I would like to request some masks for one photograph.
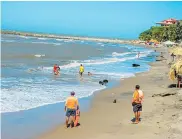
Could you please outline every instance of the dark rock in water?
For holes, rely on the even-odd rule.
[[[99,81],[99,84],[101,85],[105,84],[101,81]]]
[[[132,64],[133,67],[137,67],[141,65],[138,64]]]
[[[108,80],[104,79],[106,80],[103,80],[103,83],[106,83],[104,84],[108,83]]]
[[[113,103],[116,103],[116,99],[114,99]]]
[[[100,81],[99,80],[99,84],[102,85],[106,85],[108,82],[108,80],[104,79],[106,80]]]

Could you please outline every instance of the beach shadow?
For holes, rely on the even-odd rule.
[[[74,127],[74,123],[73,122],[69,124],[68,124],[67,128],[69,128],[70,126],[70,128]]]
[[[74,123],[70,124],[72,123],[68,124],[67,128],[70,128],[68,127],[73,128],[74,127]],[[78,122],[76,126],[77,127],[81,126],[80,122],[79,124]]]
[[[177,87],[176,86],[176,85],[177,84],[171,84],[167,87],[169,88],[178,88],[178,84]],[[181,83],[180,88],[182,88],[182,84]]]
[[[76,127],[81,126],[81,124],[79,123],[77,123]]]
[[[134,122],[135,122],[135,118],[132,118],[131,121]],[[141,119],[143,118],[139,118],[139,121],[143,120]]]

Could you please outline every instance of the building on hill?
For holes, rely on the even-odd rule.
[[[168,26],[174,24],[176,24],[179,20],[171,18],[169,19],[167,19],[160,22],[155,23],[158,24],[160,24],[162,26]]]

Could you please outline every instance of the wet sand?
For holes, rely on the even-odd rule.
[[[167,87],[173,83],[168,78],[168,74],[169,68],[167,64],[168,60],[161,60],[163,61],[158,61],[151,64],[151,70],[148,72],[137,74],[136,77],[128,78],[121,82],[119,86],[109,89],[104,90],[99,93],[95,94],[94,98],[91,105],[91,109],[87,112],[81,113],[80,126],[76,128],[72,128],[65,129],[64,125],[60,125],[54,129],[53,129],[37,138],[41,139],[58,139],[62,138],[71,139],[81,139],[79,138],[90,139],[92,138],[97,139],[119,139],[124,138],[131,139],[135,138],[146,139],[168,139],[181,139],[182,135],[182,89],[174,88]],[[145,97],[143,105],[143,109],[141,117],[141,121],[138,125],[132,124],[132,120],[134,116],[132,111],[131,100],[133,91],[136,84],[139,84],[144,93]],[[159,96],[151,97],[155,94],[161,94],[164,93],[174,93],[176,94],[164,97]],[[158,48],[159,52],[163,51],[165,56],[167,59],[166,49]],[[117,99],[117,103],[113,103],[113,99]]]

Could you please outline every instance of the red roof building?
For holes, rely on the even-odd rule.
[[[155,24],[160,24],[162,26],[168,26],[174,24],[175,24],[179,21],[178,20],[170,18],[171,19],[163,20],[162,22],[158,22]]]

